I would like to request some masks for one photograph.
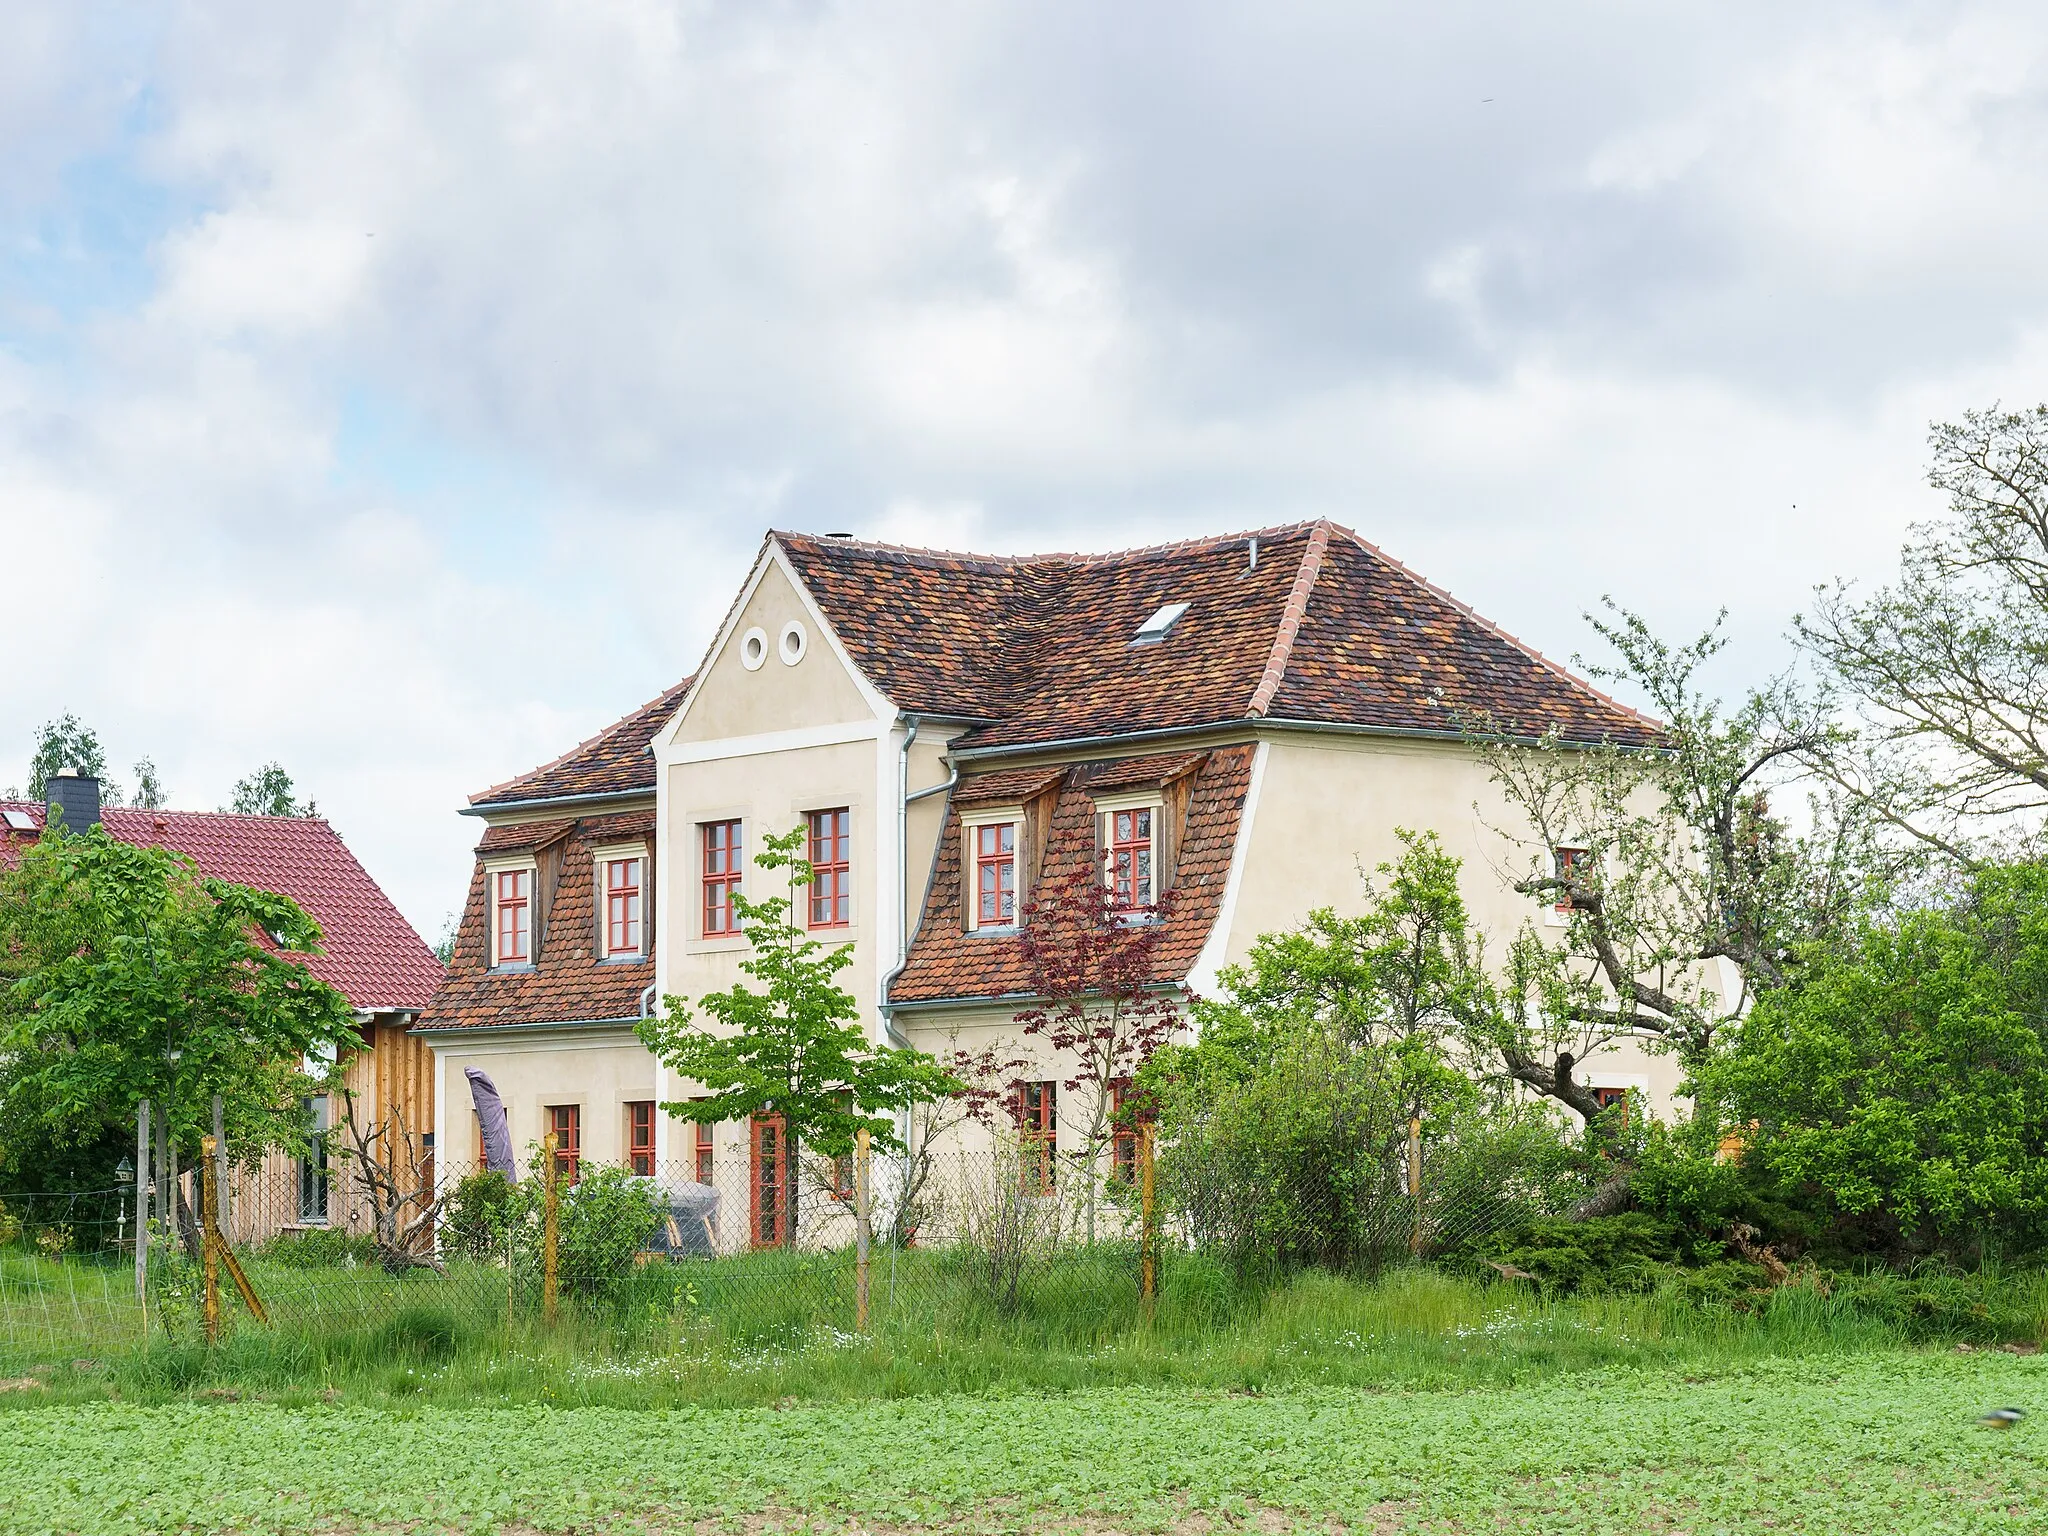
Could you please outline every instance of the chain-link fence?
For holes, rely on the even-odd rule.
[[[1495,1139],[1422,1136],[1419,1125],[1408,1140],[1331,1162],[1271,1149],[1153,1148],[1149,1131],[1122,1137],[1089,1159],[1028,1138],[905,1156],[795,1157],[758,1137],[741,1154],[603,1167],[564,1149],[533,1148],[519,1178],[418,1155],[400,1166],[271,1162],[229,1170],[208,1190],[209,1159],[151,1187],[6,1197],[0,1221],[0,1369],[118,1349],[216,1339],[254,1327],[293,1332],[375,1328],[427,1307],[470,1328],[550,1327],[640,1350],[718,1350],[827,1335],[971,1333],[1057,1316],[1103,1331],[1140,1323],[1159,1305],[1245,1294],[1308,1268],[1363,1275],[1413,1260],[1456,1260],[1478,1240],[1584,1198],[1591,1175],[1534,1161]]]

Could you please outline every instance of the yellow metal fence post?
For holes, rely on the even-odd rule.
[[[551,1327],[556,1322],[558,1289],[558,1233],[559,1199],[557,1167],[557,1136],[551,1129],[543,1139],[544,1175],[544,1205],[542,1303],[543,1323]]]

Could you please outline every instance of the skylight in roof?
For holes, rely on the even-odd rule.
[[[36,829],[36,825],[31,815],[25,811],[10,809],[1,814],[9,828],[20,831],[32,831]]]
[[[1158,609],[1141,625],[1132,641],[1132,645],[1152,645],[1162,642],[1191,605],[1187,601],[1164,604]]]

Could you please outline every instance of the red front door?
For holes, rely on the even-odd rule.
[[[779,1247],[788,1242],[788,1154],[784,1123],[780,1116],[756,1117],[751,1123],[750,1191],[750,1223],[751,1241],[753,1247]]]

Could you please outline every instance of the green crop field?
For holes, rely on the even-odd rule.
[[[1758,1364],[1697,1379],[1672,1370],[1580,1372],[1522,1385],[1427,1391],[1300,1387],[1263,1395],[1168,1387],[942,1396],[749,1408],[468,1407],[282,1403],[251,1400],[35,1403],[32,1389],[0,1396],[0,1532],[849,1529],[1285,1530],[1295,1528],[1451,1532],[2048,1531],[2048,1360],[1899,1350]],[[1977,1427],[1979,1411],[2007,1403],[2040,1410],[2010,1433]]]

